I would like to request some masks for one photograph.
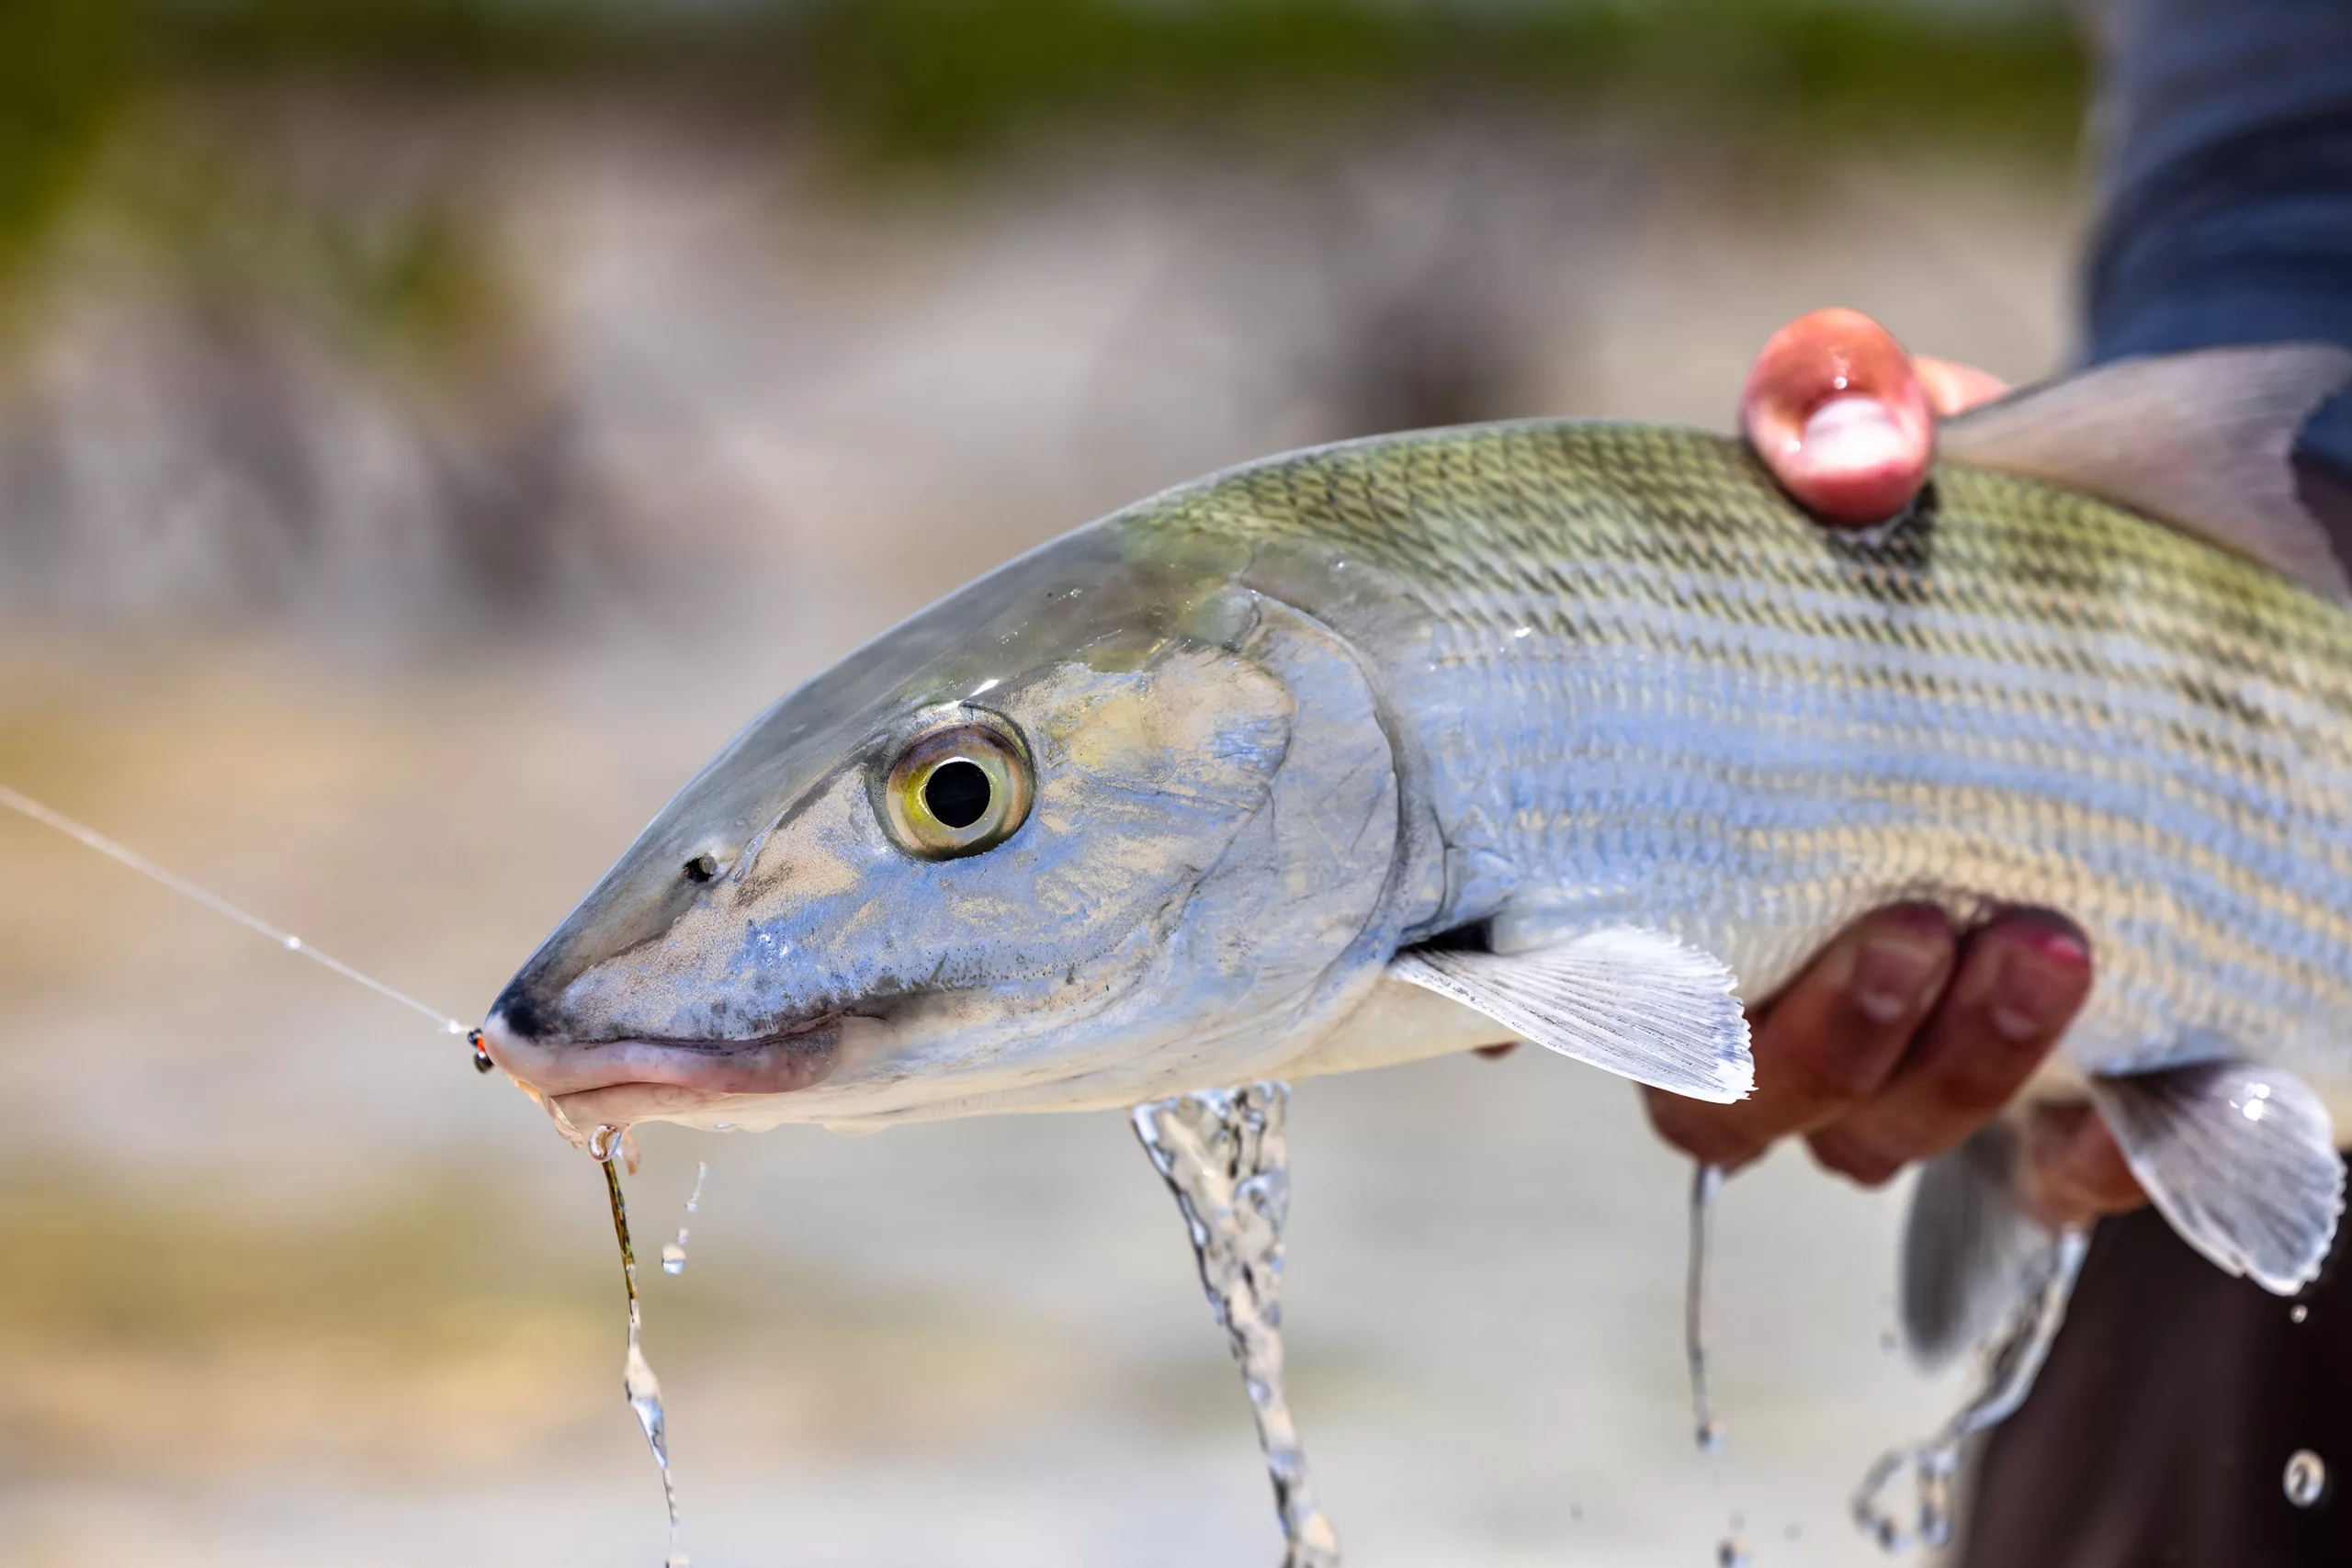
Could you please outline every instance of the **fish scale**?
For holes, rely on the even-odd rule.
[[[1861,536],[1830,536],[1791,506],[1736,443],[1696,433],[1605,423],[1532,423],[1351,443],[1230,473],[1130,513],[1127,527],[1199,532],[1272,554],[1341,557],[1358,575],[1346,596],[1319,601],[1285,570],[1277,592],[1341,631],[1373,669],[1428,767],[1429,805],[1453,853],[1446,896],[1423,934],[1537,905],[1574,929],[1639,919],[1724,957],[1753,996],[1770,994],[1837,928],[1884,902],[1926,897],[1964,914],[2011,902],[2064,908],[2094,942],[2101,981],[2068,1041],[2080,1066],[2143,1065],[2233,1043],[2326,1069],[2343,1059],[2332,1024],[2352,999],[2352,620],[2276,574],[2129,512],[2035,481],[1948,464],[1907,518]]]

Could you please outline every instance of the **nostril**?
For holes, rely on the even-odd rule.
[[[545,1032],[547,1021],[542,1010],[522,980],[518,979],[509,985],[493,1004],[491,1014],[499,1033],[506,1039],[531,1039]]]

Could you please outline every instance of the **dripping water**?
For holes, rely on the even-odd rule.
[[[641,1320],[635,1261],[616,1163],[622,1133],[618,1127],[600,1126],[590,1140],[589,1150],[603,1170],[623,1268],[628,1303],[628,1334],[623,1388],[630,1407],[643,1431],[660,1471],[668,1518],[669,1547],[665,1568],[689,1568],[689,1561],[682,1547],[680,1517],[666,1439],[666,1419],[659,1381],[642,1352]]]
[[[1705,1289],[1712,1250],[1714,1208],[1726,1173],[1722,1166],[1700,1162],[1694,1168],[1689,1208],[1689,1248],[1684,1315],[1685,1344],[1696,1446],[1702,1453],[1715,1454],[1722,1447],[1723,1432],[1713,1412],[1708,1383],[1704,1330]]]
[[[1688,1206],[1688,1248],[1684,1314],[1685,1346],[1694,1440],[1699,1452],[1713,1461],[1713,1479],[1719,1498],[1724,1487],[1720,1456],[1724,1441],[1723,1428],[1714,1413],[1709,1384],[1705,1330],[1707,1287],[1712,1260],[1716,1206],[1727,1172],[1722,1166],[1701,1161],[1694,1166]],[[1715,1556],[1718,1568],[1747,1568],[1752,1559],[1739,1534],[1745,1520],[1736,1513],[1730,1519],[1730,1531],[1718,1541]]]
[[[2071,1228],[2061,1233],[2039,1263],[2039,1278],[2027,1292],[1987,1356],[1984,1391],[1927,1441],[1885,1454],[1873,1465],[1852,1498],[1851,1514],[1858,1526],[1891,1552],[1916,1542],[1938,1549],[1950,1543],[1952,1532],[1955,1482],[1963,1444],[2007,1418],[2023,1403],[2064,1322],[2066,1305],[2087,1249],[2087,1233]],[[1915,1472],[1917,1522],[1910,1526],[1880,1506],[1879,1498],[1907,1464]]]
[[[689,1230],[687,1225],[682,1222],[673,1239],[662,1248],[662,1265],[665,1275],[675,1276],[682,1274],[686,1264]],[[698,1161],[693,1189],[684,1204],[684,1214],[691,1217],[697,1212],[707,1173],[707,1163]]]
[[[1289,1194],[1284,1124],[1289,1091],[1284,1083],[1262,1082],[1234,1089],[1193,1093],[1135,1107],[1132,1122],[1145,1151],[1176,1199],[1192,1239],[1204,1289],[1242,1372],[1285,1538],[1284,1568],[1339,1568],[1341,1559],[1335,1530],[1314,1499],[1307,1464],[1285,1395],[1280,1304],[1283,1240]]]

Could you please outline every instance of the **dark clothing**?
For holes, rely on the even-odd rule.
[[[2352,346],[2352,5],[2344,0],[2122,0],[2106,7],[2102,88],[2092,133],[2103,150],[2099,227],[2086,270],[2086,355],[2094,361],[2224,344],[2317,339]],[[2352,395],[2324,407],[2306,428],[2298,457],[2330,466],[2328,479],[2352,486]]]
[[[2065,1326],[2025,1408],[1991,1437],[1974,1473],[1962,1561],[1970,1568],[2335,1568],[2352,1562],[2352,1513],[2343,1485],[2352,1479],[2352,1269],[2335,1269],[2301,1299],[2307,1319],[2297,1325],[2290,1303],[2224,1274],[2182,1243],[2153,1208],[2101,1224],[2080,1278]],[[2290,1456],[2307,1448],[2335,1472],[2317,1506],[2299,1509],[2287,1500],[2283,1479]]]
[[[2288,1303],[2194,1255],[2152,1209],[2100,1225],[2063,1332],[2026,1405],[1987,1440],[1974,1478],[1960,1556],[1966,1568],[2345,1568],[2352,1551],[2352,1265],[2335,1270],[2303,1299],[2309,1316],[2298,1325]],[[2105,149],[2101,221],[2086,273],[2089,357],[2098,360],[2223,344],[2314,339],[2352,345],[2352,0],[2122,0],[2108,6],[2103,89],[2096,131]],[[2306,426],[2296,452],[2305,491],[2352,558],[2352,396],[2327,404]],[[2321,1503],[2305,1510],[2289,1503],[2282,1481],[2290,1454],[2314,1451],[2335,1473]]]

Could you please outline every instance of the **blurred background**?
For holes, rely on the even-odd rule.
[[[2030,378],[2065,356],[2085,72],[2069,17],[2018,0],[9,0],[0,6],[0,774],[369,970],[470,1018],[672,789],[745,716],[848,647],[1019,548],[1203,469],[1320,439],[1494,416],[1609,414],[1726,426],[1748,356],[1781,320],[1833,301],[1870,310],[1915,346]],[[597,1176],[528,1102],[424,1024],[14,817],[0,827],[0,1562],[68,1565],[657,1563],[661,1494],[618,1390],[623,1302]],[[1724,1456],[1692,1453],[1679,1344],[1684,1169],[1651,1142],[1624,1085],[1531,1053],[1309,1082],[1297,1096],[1289,1312],[1297,1413],[1355,1565],[1708,1564],[1731,1529],[1767,1564],[1874,1562],[1843,1517],[1848,1489],[1881,1448],[1925,1430],[1954,1396],[1889,1349],[1897,1194],[1860,1195],[1784,1154],[1727,1191],[1717,1313]],[[1228,1565],[1278,1556],[1244,1404],[1168,1200],[1115,1115],[731,1138],[650,1129],[632,1198],[643,1252],[667,1236],[700,1158],[712,1167],[684,1275],[648,1280],[648,1348],[665,1380],[690,1551],[708,1565]]]

